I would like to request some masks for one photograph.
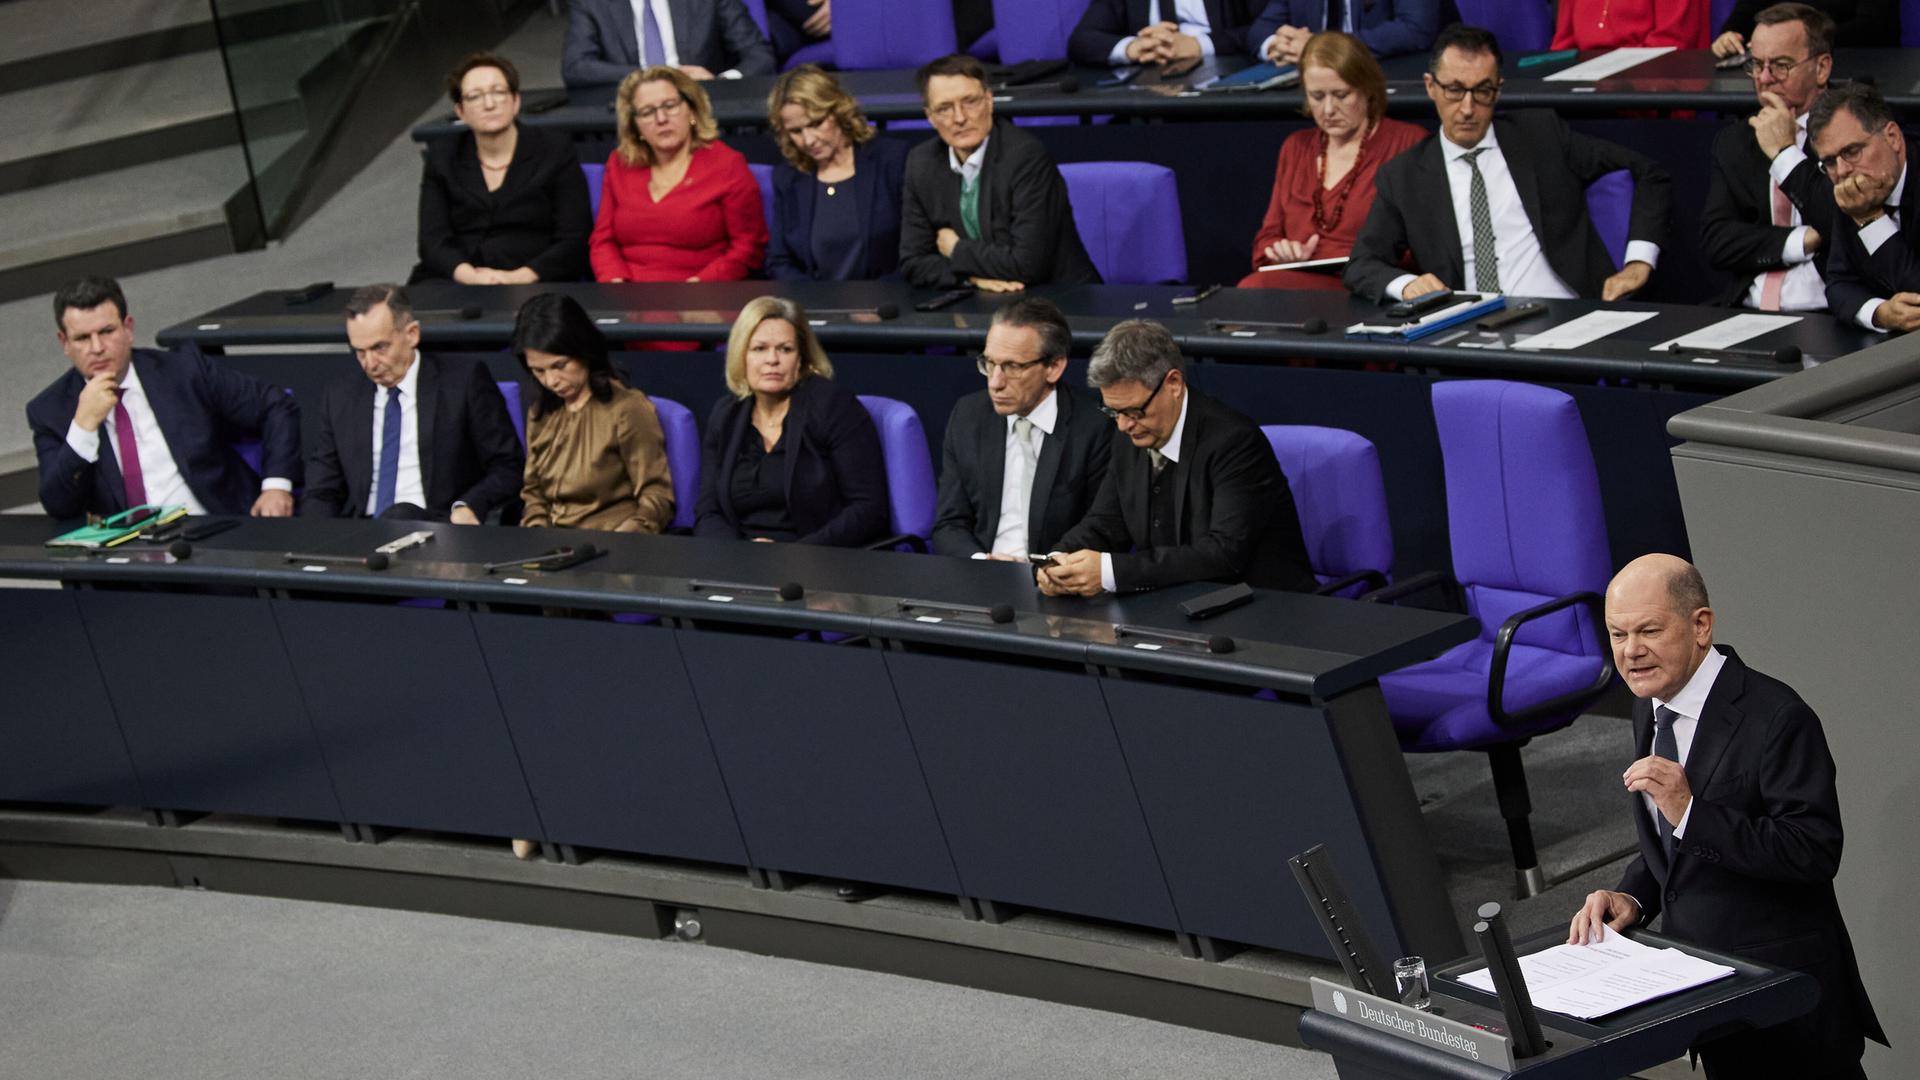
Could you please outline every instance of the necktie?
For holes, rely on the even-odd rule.
[[[649,67],[664,64],[666,60],[662,30],[653,10],[652,0],[643,0],[642,8],[643,12],[641,32],[642,59],[644,66]]]
[[[961,194],[960,207],[963,229],[968,239],[978,240],[981,236],[978,211],[979,191],[979,176],[977,174],[970,178],[963,177]]]
[[[142,469],[132,420],[123,402],[117,402],[114,409],[114,428],[120,454],[120,464],[128,508],[143,505],[147,502]]]
[[[1339,0],[1328,0],[1324,29],[1331,31],[1343,31],[1347,29],[1344,23],[1345,15],[1345,5]]]
[[[1026,469],[1024,482],[1030,484],[1037,456],[1033,443],[1033,434],[1035,426],[1029,418],[1023,416],[1013,419],[1013,429],[1016,446],[1019,451],[1022,465]]]
[[[1168,459],[1162,451],[1155,449],[1149,449],[1148,452],[1150,456],[1152,475],[1156,478],[1163,472],[1167,465]]]
[[[402,427],[401,391],[396,387],[388,389],[382,423],[380,456],[376,467],[377,471],[376,489],[373,513],[376,517],[387,511],[395,502]]]
[[[1677,762],[1681,761],[1673,725],[1680,715],[1665,706],[1661,706],[1655,711],[1656,729],[1653,745],[1653,754]],[[1673,850],[1673,827],[1656,806],[1655,815],[1658,834],[1670,860]]]
[[[1488,148],[1481,147],[1463,155],[1462,160],[1468,165],[1471,175],[1469,205],[1475,268],[1474,288],[1481,293],[1496,293],[1500,291],[1498,272],[1498,259],[1486,185],[1475,159]]]
[[[1760,308],[1765,311],[1780,311],[1783,286],[1787,273],[1785,267],[1768,271],[1763,275]],[[1771,220],[1773,225],[1782,227],[1791,226],[1792,205],[1780,187],[1770,179],[1769,183],[1771,202]]]

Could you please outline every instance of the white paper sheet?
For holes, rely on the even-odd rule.
[[[1591,312],[1522,340],[1515,340],[1514,348],[1532,350],[1562,350],[1580,347],[1655,317],[1657,312],[1644,312],[1602,310]]]
[[[1654,948],[1631,940],[1608,929],[1600,942],[1588,945],[1560,945],[1520,958],[1520,967],[1530,995],[1537,1008],[1583,1019],[1592,1019],[1733,975],[1735,969],[1707,961],[1673,948]],[[1495,990],[1489,970],[1482,968],[1459,977],[1462,983],[1490,993]]]
[[[1766,314],[1740,314],[1651,347],[1651,351],[1667,351],[1670,345],[1677,344],[1685,348],[1708,349],[1720,349],[1729,348],[1776,329],[1801,321],[1803,316]]]
[[[1673,50],[1672,46],[1658,47],[1631,47],[1619,48],[1552,74],[1545,77],[1542,81],[1561,81],[1590,82],[1605,79]]]

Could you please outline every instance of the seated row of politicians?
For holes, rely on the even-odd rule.
[[[449,278],[467,284],[523,284],[591,276],[607,282],[740,280],[762,270],[773,279],[855,280],[902,277],[915,286],[1013,292],[1030,285],[1100,281],[1076,228],[1065,184],[1040,140],[995,116],[983,66],[964,54],[941,58],[916,73],[934,137],[910,149],[876,134],[832,73],[802,65],[777,80],[767,109],[784,161],[775,169],[772,237],[746,158],[720,141],[705,90],[681,70],[664,65],[628,73],[617,96],[619,146],[607,161],[596,217],[570,141],[518,124],[518,75],[508,61],[482,53],[463,61],[448,83],[467,132],[432,146],[422,181],[418,279]],[[1424,83],[1439,118],[1438,133],[1386,116],[1385,76],[1362,41],[1341,32],[1314,33],[1301,50],[1305,107],[1314,124],[1286,138],[1244,287],[1345,288],[1369,298],[1408,299],[1443,288],[1548,298],[1627,299],[1647,285],[1666,240],[1672,185],[1667,169],[1644,155],[1573,130],[1550,110],[1497,113],[1503,56],[1492,32],[1456,24],[1437,35]],[[1807,4],[1780,3],[1758,12],[1746,63],[1761,108],[1717,134],[1701,235],[1708,261],[1736,278],[1718,302],[1766,311],[1829,311],[1875,331],[1909,331],[1920,319],[1920,215],[1900,215],[1908,142],[1882,96],[1867,82],[1832,83],[1834,20]],[[1584,197],[1588,184],[1622,169],[1634,178],[1628,240],[1619,265],[1595,229]],[[1343,277],[1280,265],[1347,257]]]
[[[518,524],[660,534],[676,518],[664,428],[653,403],[616,372],[603,334],[575,299],[552,292],[529,297],[517,314],[512,350],[540,392],[527,410],[524,450],[501,390],[482,361],[420,351],[421,326],[401,285],[360,287],[345,306],[345,331],[361,371],[326,386],[303,454],[299,403],[280,388],[208,359],[197,350],[136,349],[125,293],[112,279],[86,277],[63,287],[53,299],[60,341],[72,367],[28,404],[44,510],[55,518],[108,515],[139,505],[181,505],[198,514],[301,515],[440,520],[469,525],[518,516]],[[1049,299],[1019,296],[997,309],[977,363],[986,387],[957,401],[946,430],[932,543],[937,553],[1024,562],[1031,551],[1055,557],[1036,571],[1036,586],[1049,595],[1094,595],[1210,580],[1308,592],[1315,586],[1290,488],[1264,435],[1251,419],[1190,387],[1176,342],[1162,325],[1141,319],[1118,323],[1094,351],[1087,374],[1098,400],[1062,384],[1072,337],[1065,316]],[[747,303],[730,332],[724,364],[727,388],[705,421],[693,532],[698,537],[863,547],[889,536],[889,494],[878,430],[857,397],[834,381],[832,364],[797,303],[770,295]],[[256,473],[233,444],[257,437],[262,464]]]

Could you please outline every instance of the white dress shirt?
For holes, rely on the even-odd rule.
[[[147,503],[154,505],[186,505],[190,514],[203,515],[208,513],[188,486],[175,461],[140,382],[136,369],[130,364],[120,385],[119,400],[131,419]],[[91,463],[98,461],[101,435],[105,432],[124,476],[125,451],[118,442],[113,415],[109,413],[98,429],[90,432],[79,428],[76,422],[70,424],[65,442],[82,458]]]
[[[1025,415],[1036,431],[1029,436],[1030,452],[1022,453],[1014,422],[1020,417],[1010,416],[1005,418],[1004,468],[998,525],[990,553],[1025,557],[1029,551],[1029,517],[1035,474],[1045,437],[1053,433],[1058,417],[1058,402],[1055,390],[1050,388],[1045,397]]]
[[[419,352],[416,348],[411,364],[399,385],[402,422],[395,493],[395,503],[409,503],[423,508],[427,505],[419,454],[417,390],[421,365]],[[369,490],[366,511],[370,517],[374,514],[377,501],[386,406],[391,390],[377,385],[374,403],[372,442],[373,482]]]
[[[1885,204],[1886,213],[1859,231],[1859,236],[1868,254],[1873,255],[1881,245],[1899,232],[1899,208],[1901,204],[1907,172],[1904,166],[1891,194]],[[1873,316],[1879,305],[1886,301],[1887,297],[1876,297],[1865,302],[1855,315],[1856,321],[1867,329],[1881,333],[1888,332],[1885,328],[1874,325]]]
[[[1545,298],[1574,298],[1577,294],[1555,273],[1545,256],[1498,143],[1493,126],[1475,147],[1461,147],[1442,134],[1440,141],[1463,260],[1463,285],[1471,292],[1474,288],[1476,264],[1470,202],[1472,168],[1463,157],[1476,148],[1488,149],[1474,160],[1485,182],[1495,243],[1500,292],[1506,295]],[[1628,241],[1624,260],[1657,265],[1659,246],[1647,241]],[[1403,299],[1403,290],[1419,276],[1405,273],[1388,284],[1386,292],[1396,300]]]
[[[1179,417],[1165,444],[1157,450],[1166,460],[1169,467],[1178,463],[1181,442],[1187,417],[1190,395],[1183,393]],[[1100,555],[1101,588],[1107,592],[1117,592],[1111,554],[1103,551]]]
[[[1807,229],[1800,208],[1790,203],[1790,225],[1797,227],[1788,236],[1783,246],[1782,257],[1788,268],[1781,287],[1780,311],[1820,311],[1826,309],[1825,284],[1805,247]],[[1786,178],[1801,163],[1807,160],[1803,149],[1806,137],[1807,113],[1798,117],[1798,131],[1795,144],[1783,149],[1773,160],[1768,169],[1773,186],[1783,186]],[[1755,276],[1744,301],[1745,307],[1761,309],[1766,276],[1765,272]]]
[[[948,147],[950,169],[961,177],[964,184],[976,181],[984,166],[985,152],[991,136],[984,137],[981,142],[967,158],[962,159],[952,147]]]
[[[1656,711],[1663,706],[1677,713],[1673,727],[1680,764],[1684,767],[1688,759],[1699,720],[1713,685],[1725,663],[1725,656],[1710,646],[1700,665],[1684,687],[1668,702],[1655,697],[1651,701]],[[1691,798],[1679,823],[1672,830],[1676,839],[1682,838],[1690,815],[1692,804]],[[1662,816],[1650,795],[1643,794],[1643,800],[1655,820],[1656,832]]]
[[[1176,21],[1180,33],[1197,38],[1203,60],[1215,57],[1215,47],[1211,37],[1210,22],[1203,0],[1174,0],[1174,18],[1169,20],[1164,16],[1165,7],[1162,0],[1150,0],[1148,25],[1154,25],[1164,21]],[[1114,47],[1109,56],[1110,64],[1117,66],[1128,65],[1127,51],[1138,35],[1130,35],[1121,39]]]
[[[646,6],[651,4],[662,38],[663,64],[676,67],[681,66],[670,6],[668,0],[630,0],[633,13],[636,41],[641,64],[645,66],[645,36],[644,23]],[[720,78],[736,79],[743,76],[736,68],[715,73]]]

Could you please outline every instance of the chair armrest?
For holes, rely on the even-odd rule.
[[[892,550],[901,545],[906,545],[912,548],[915,552],[924,554],[929,552],[927,540],[919,535],[902,533],[893,535],[874,542],[863,549],[870,551],[885,551]]]
[[[1458,586],[1451,576],[1441,571],[1429,570],[1409,576],[1383,588],[1365,594],[1359,598],[1363,601],[1385,603],[1394,602],[1429,588],[1439,588],[1456,609],[1460,606],[1458,602]]]
[[[1590,590],[1567,595],[1515,614],[1503,623],[1496,636],[1489,674],[1488,695],[1488,711],[1497,726],[1504,728],[1520,725],[1550,714],[1589,703],[1606,690],[1614,675],[1610,643],[1604,638],[1604,612],[1602,597]],[[1589,610],[1595,631],[1601,662],[1599,675],[1592,685],[1511,714],[1504,709],[1504,680],[1511,647],[1518,630],[1526,623],[1576,605],[1584,605]]]
[[[1356,584],[1368,583],[1373,588],[1362,598],[1371,598],[1374,592],[1389,587],[1385,574],[1380,571],[1371,569],[1362,569],[1327,582],[1315,590],[1315,595],[1333,596]]]

